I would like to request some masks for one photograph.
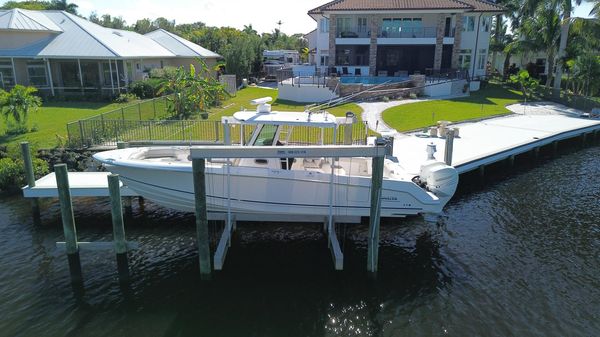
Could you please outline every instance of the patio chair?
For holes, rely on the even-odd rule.
[[[384,70],[381,70],[377,72],[377,76],[386,77],[388,76],[388,71]]]
[[[394,74],[395,77],[408,77],[408,71],[404,70],[398,70],[400,71],[396,71]]]

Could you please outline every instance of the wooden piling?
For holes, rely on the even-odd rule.
[[[26,181],[29,187],[36,187],[34,169],[32,162],[32,159],[30,151],[30,147],[28,142],[21,142],[21,149],[24,165],[25,175]],[[41,218],[40,213],[39,198],[32,198],[31,202],[32,212],[34,223],[39,224]]]
[[[376,273],[378,268],[379,231],[380,223],[380,213],[384,162],[384,157],[376,157],[372,159],[371,199],[368,240],[368,253],[367,270],[372,273]]]
[[[352,145],[353,143],[353,124],[344,124],[344,145]]]
[[[582,133],[581,138],[581,148],[585,148],[587,144],[587,133],[583,132],[585,133]]]
[[[514,169],[515,161],[515,155],[511,155],[507,158],[508,162],[508,166],[509,170],[513,170]]]
[[[483,184],[485,181],[485,165],[481,165],[480,167],[479,165],[478,171],[480,182],[483,186]]]
[[[533,151],[534,153],[534,158],[536,162],[539,160],[540,148],[541,147],[535,147]]]
[[[129,272],[127,254],[127,244],[125,234],[121,199],[119,175],[115,174],[110,174],[108,177],[108,183],[111,206],[111,211],[113,230],[114,249],[116,253],[119,277],[122,282],[129,279]]]
[[[451,129],[447,131],[446,135],[445,146],[444,157],[444,161],[448,166],[452,165],[453,149],[453,145],[455,134],[455,130]]]
[[[77,283],[82,282],[81,269],[75,223],[67,169],[66,164],[58,164],[54,166],[56,178],[61,211],[61,215],[65,240],[66,251],[68,258],[72,282]]]
[[[223,144],[226,145],[231,145],[231,126],[227,120],[225,120],[223,124],[224,132],[224,139]]]
[[[205,159],[193,159],[192,162],[194,186],[195,202],[196,227],[198,247],[200,273],[201,279],[206,280],[211,279],[212,269],[210,257],[210,251],[208,227],[207,207],[206,202]]]
[[[125,214],[127,218],[131,218],[133,214],[132,203],[132,197],[128,196],[123,198],[123,206],[125,210]],[[117,144],[117,149],[124,149],[129,148],[130,144],[128,142],[118,141]]]

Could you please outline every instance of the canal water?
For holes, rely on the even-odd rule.
[[[131,283],[119,285],[114,256],[108,252],[82,252],[84,290],[71,287],[66,257],[55,249],[55,241],[63,241],[58,206],[53,200],[45,203],[42,227],[31,224],[28,202],[19,197],[0,198],[0,336],[600,336],[600,147],[590,148],[520,171],[486,187],[457,195],[436,223],[428,223],[418,218],[385,222],[381,231],[380,270],[376,281],[366,277],[366,225],[354,225],[339,229],[346,271],[334,272],[325,240],[318,225],[240,224],[223,271],[210,283],[199,282],[193,215],[173,213],[147,202],[143,213],[136,205],[133,220],[126,220],[127,239],[140,242],[140,250],[130,253]],[[108,201],[96,199],[76,200],[75,206],[80,241],[109,240],[111,231]]]

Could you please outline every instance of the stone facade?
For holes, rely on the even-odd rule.
[[[336,44],[337,22],[337,16],[333,14],[331,14],[329,20],[329,51],[328,66],[333,68],[336,64]]]
[[[381,19],[378,15],[374,15],[369,16],[370,38],[369,63],[369,76],[376,76],[377,58],[377,48],[378,32],[380,31]]]
[[[463,14],[457,14],[456,17],[455,32],[453,49],[452,50],[452,55],[451,68],[456,69],[458,68],[458,60],[459,52],[461,48],[461,41],[463,25]]]
[[[443,49],[443,43],[445,30],[445,26],[446,14],[439,14],[437,19],[436,36],[436,41],[434,59],[434,67],[433,65],[434,70],[440,70],[442,65]]]
[[[426,81],[426,77],[425,75],[417,74],[413,75],[410,75],[409,78],[415,88],[412,92],[418,95],[423,95],[424,93],[424,88]]]

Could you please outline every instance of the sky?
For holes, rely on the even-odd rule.
[[[281,29],[285,34],[302,33],[307,33],[316,28],[316,22],[306,14],[309,10],[329,1],[330,0],[166,0],[136,0],[69,0],[79,6],[79,12],[86,17],[95,10],[99,15],[107,13],[113,16],[122,16],[128,24],[134,24],[138,19],[147,18],[153,19],[161,16],[171,19],[175,19],[177,23],[189,23],[201,21],[210,26],[228,26],[242,29],[245,25],[252,24],[253,28],[259,32],[269,32],[278,27],[277,22],[282,21]],[[574,16],[587,17],[592,7],[590,3],[584,3],[575,10]],[[0,4],[6,1],[0,0]]]

